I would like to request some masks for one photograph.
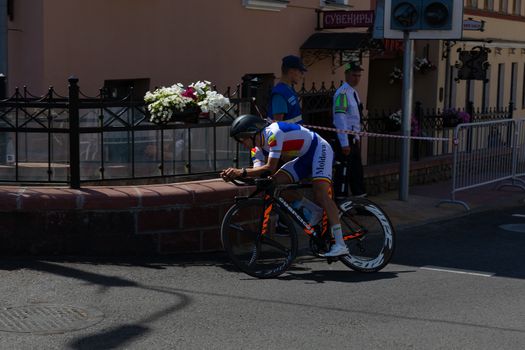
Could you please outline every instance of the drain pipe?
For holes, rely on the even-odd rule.
[[[7,21],[8,23],[7,4],[8,0],[0,0],[0,74],[3,74],[3,76],[8,76],[8,30]]]

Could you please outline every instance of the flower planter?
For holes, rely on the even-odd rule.
[[[170,121],[175,122],[194,123],[198,123],[199,119],[199,116],[201,112],[200,108],[196,107],[192,107],[194,108],[189,108],[184,111],[174,111],[173,113]]]
[[[144,99],[147,106],[147,111],[150,122],[160,125],[165,125],[171,123],[197,124],[201,119],[204,121],[209,118],[209,112],[218,112],[223,108],[230,105],[229,99],[213,90],[210,81],[198,81],[185,88],[182,84],[178,83],[168,87],[161,87],[156,89],[152,92],[146,92]],[[202,114],[202,109],[206,112]],[[169,115],[169,119],[164,120]],[[185,110],[180,111],[181,108]]]
[[[174,122],[189,124],[197,124],[199,120],[199,116],[201,112],[200,108],[196,107],[192,107],[185,110],[184,111],[174,110],[172,115],[170,119],[166,121],[151,121],[158,125],[165,125],[169,123],[176,123]]]

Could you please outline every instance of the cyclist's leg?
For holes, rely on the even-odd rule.
[[[319,137],[319,141],[313,156],[311,167],[313,186],[314,198],[326,211],[331,228],[331,232],[334,237],[336,244],[332,246],[329,252],[325,254],[328,258],[347,254],[348,250],[343,240],[338,208],[336,204],[330,196],[332,183],[332,174],[333,152],[328,142]]]

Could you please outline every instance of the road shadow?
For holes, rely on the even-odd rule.
[[[525,224],[525,217],[513,217],[512,214],[525,212],[524,208],[518,208],[479,213],[476,213],[466,216],[399,231],[397,235],[396,249],[392,262],[398,264],[412,266],[430,266],[488,273],[498,276],[525,279],[525,233],[513,232],[502,229],[499,225],[508,224]]]
[[[38,266],[42,267],[42,263],[61,264],[78,264],[94,266],[100,265],[132,267],[138,267],[156,270],[162,270],[172,266],[181,267],[229,265],[229,260],[224,251],[219,252],[191,253],[157,256],[121,256],[117,257],[111,256],[27,256],[5,257],[0,261],[0,270],[11,271],[24,268],[34,269],[38,269]]]
[[[318,284],[319,283],[334,282],[353,283],[366,282],[387,279],[397,278],[400,272],[382,271],[371,273],[362,273],[349,270],[348,271],[342,270],[312,270],[308,272],[295,273],[293,269],[288,271],[284,274],[276,278],[283,281],[300,280]]]

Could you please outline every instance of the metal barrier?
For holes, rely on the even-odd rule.
[[[516,136],[516,145],[515,149],[514,160],[513,179],[518,180],[517,178],[521,176],[525,176],[525,119],[520,119],[515,121],[517,129]]]
[[[440,201],[437,206],[446,203],[453,203],[462,205],[466,210],[470,210],[469,205],[463,201],[456,199],[456,193],[465,190],[510,179],[510,183],[499,184],[498,189],[505,186],[514,186],[525,190],[524,182],[517,177],[525,175],[525,133],[523,126],[524,120],[517,120],[507,119],[505,120],[460,124],[454,129],[454,142],[451,199]]]

